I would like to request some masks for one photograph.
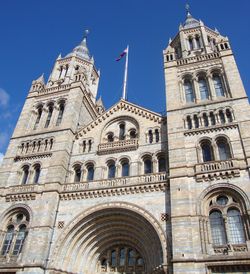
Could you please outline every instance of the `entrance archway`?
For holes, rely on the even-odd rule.
[[[163,273],[163,265],[166,265],[166,240],[163,232],[159,224],[151,215],[140,208],[123,203],[125,204],[117,206],[114,204],[104,205],[93,208],[87,212],[78,216],[65,230],[56,247],[51,267],[58,270],[68,273],[82,273],[86,274],[107,273],[134,273],[138,274]]]

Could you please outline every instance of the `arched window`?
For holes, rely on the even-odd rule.
[[[51,119],[53,111],[53,105],[52,104],[48,106],[48,112],[47,119],[45,124],[45,128],[47,128],[49,126]]]
[[[88,166],[87,169],[87,181],[92,181],[94,178],[94,167],[92,164]]]
[[[231,244],[240,244],[245,243],[246,240],[245,239],[244,229],[242,221],[241,215],[238,209],[231,209],[233,208],[229,209],[227,213],[228,227],[228,239]]]
[[[223,124],[225,124],[225,116],[222,110],[220,110],[219,113],[220,122]]]
[[[155,139],[156,143],[158,143],[160,138],[159,131],[158,129],[155,129]]]
[[[144,174],[147,174],[152,173],[152,163],[151,159],[148,159],[148,158],[144,160]]]
[[[222,245],[228,246],[229,245],[237,245],[246,243],[246,236],[249,229],[249,225],[247,221],[242,218],[242,211],[246,210],[243,200],[238,196],[227,193],[227,191],[223,191],[223,194],[219,193],[214,196],[210,196],[210,198],[207,202],[211,208],[210,212],[209,217],[212,239],[215,246]],[[241,202],[238,202],[240,198]],[[232,251],[234,250],[232,247]]]
[[[13,225],[9,225],[7,229],[7,230],[3,244],[2,248],[1,255],[7,255],[5,254],[9,253],[10,248],[13,240],[14,234],[14,227]]]
[[[213,112],[210,112],[209,117],[210,115],[210,119],[211,125],[215,125],[216,123],[215,116]]]
[[[213,151],[211,144],[209,141],[204,141],[203,143],[202,141],[201,148],[202,152],[203,162],[213,161],[214,160]]]
[[[6,231],[4,238],[3,245],[2,243],[1,255],[5,255],[9,254],[13,256],[18,256],[22,251],[22,247],[23,249],[25,239],[27,236],[27,231],[28,233],[27,227],[29,220],[29,218],[27,214],[19,211],[10,217],[9,218]]]
[[[226,109],[226,115],[228,122],[232,122],[233,120],[232,114],[230,110],[231,109]]]
[[[60,125],[62,121],[64,111],[65,107],[65,103],[60,103],[58,117],[57,116],[56,126]]]
[[[213,75],[213,81],[216,94],[216,96],[221,97],[221,96],[225,96],[225,92],[224,91],[222,82],[221,77],[217,75]]]
[[[122,177],[129,176],[129,162],[127,161],[122,161],[122,165],[121,163],[122,169],[122,175],[121,173]]]
[[[206,79],[204,78],[199,78],[198,82],[200,94],[201,100],[205,100],[209,99],[209,92]]]
[[[152,130],[149,130],[148,134],[149,136],[149,143],[152,143],[153,141],[153,135]]]
[[[116,167],[114,162],[110,162],[108,165],[108,178],[115,178],[116,174]]]
[[[110,269],[109,272],[130,273],[146,273],[145,271],[144,260],[140,253],[135,249],[131,247],[125,246],[113,246],[112,248],[107,250],[101,255],[99,259],[100,267],[101,272],[107,272],[107,265],[109,264]]]
[[[192,37],[189,37],[188,40],[189,50],[193,50],[194,46],[193,48],[193,41]]]
[[[25,240],[26,234],[26,225],[22,224],[19,227],[17,234],[15,243],[13,251],[13,255],[17,255],[21,253],[23,245]]]
[[[200,37],[197,35],[195,38],[197,48],[200,49],[201,47]]]
[[[158,163],[158,171],[161,172],[165,172],[166,170],[166,162],[165,157],[161,156],[160,158],[159,156]]]
[[[41,169],[40,165],[36,165],[34,168],[34,173],[35,171],[34,176],[33,183],[36,183],[34,184],[38,183],[41,171]]]
[[[136,261],[136,253],[133,249],[129,249],[131,250],[128,250],[128,266],[134,266]]]
[[[119,125],[119,140],[124,140],[125,138],[125,124],[123,123]]]
[[[214,246],[215,245],[225,245],[226,243],[226,234],[224,222],[222,215],[223,214],[219,211],[212,211],[209,216],[211,232]]]
[[[42,113],[42,106],[40,106],[37,110],[37,115],[34,127],[34,129],[38,129],[37,128],[41,119]]]
[[[185,79],[184,84],[185,98],[187,103],[194,102],[194,92],[192,84],[190,80]]]
[[[187,116],[187,127],[188,129],[192,129],[192,121],[190,117],[191,116]]]
[[[120,266],[124,266],[125,264],[125,258],[126,260],[125,253],[125,248],[121,248],[120,251],[120,255],[119,264]]]
[[[220,160],[225,160],[230,159],[232,158],[229,145],[226,139],[225,138],[221,138],[217,140],[217,144]]]
[[[82,173],[81,166],[80,165],[76,165],[74,168],[74,182],[80,182],[81,181],[81,177]]]
[[[111,255],[111,266],[114,266],[112,267],[116,266],[116,250],[112,250]]]
[[[23,169],[22,180],[22,184],[27,184],[28,180],[29,170],[29,166],[24,166]]]
[[[205,114],[204,112],[203,117],[204,126],[207,127],[209,126],[209,123],[208,118],[206,112]]]
[[[197,115],[194,115],[194,119],[193,117],[194,121],[194,124],[195,128],[199,128],[199,120]]]

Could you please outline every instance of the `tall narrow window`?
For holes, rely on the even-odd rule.
[[[108,167],[108,178],[114,178],[116,174],[116,169],[115,162],[114,164],[113,162],[109,164]]]
[[[166,171],[166,161],[164,157],[160,157],[158,160],[158,170],[159,172],[163,172]]]
[[[121,248],[120,251],[120,259],[119,264],[120,266],[124,266],[125,264],[125,248]]]
[[[199,88],[201,100],[205,100],[209,99],[209,92],[206,80],[204,78],[200,78],[198,81]]]
[[[49,126],[51,119],[53,111],[53,105],[50,105],[48,108],[48,112],[47,119],[45,124],[45,128],[47,128]]]
[[[190,80],[185,80],[184,83],[185,98],[187,103],[194,102],[194,93],[192,84]]]
[[[188,129],[192,129],[192,121],[190,117],[191,116],[187,116],[187,127]]]
[[[213,161],[214,160],[212,147],[210,143],[208,142],[203,142],[201,146],[203,159],[203,162]]]
[[[94,178],[94,167],[92,164],[88,166],[87,171],[87,181],[92,181]]]
[[[200,49],[201,47],[200,37],[198,36],[196,36],[195,39],[197,48]]]
[[[221,77],[217,75],[214,75],[213,77],[213,81],[216,94],[216,96],[220,97],[221,96],[225,96],[225,95],[222,82]]]
[[[192,37],[190,37],[188,38],[189,50],[193,50],[193,41]]]
[[[8,226],[7,230],[3,244],[2,251],[1,250],[1,255],[5,255],[9,252],[11,245],[14,235],[14,227],[15,226],[11,225],[9,226]]]
[[[158,129],[155,129],[155,137],[156,143],[158,143],[160,138],[159,131]]]
[[[125,138],[125,124],[120,124],[119,127],[119,140],[124,140]]]
[[[245,243],[245,240],[244,229],[240,212],[236,209],[229,209],[227,214],[228,220],[228,227],[229,231],[228,232],[229,242],[232,244],[240,244]]]
[[[225,122],[225,116],[222,110],[220,110],[219,113],[220,122],[223,124],[225,124],[226,120]]]
[[[111,255],[111,266],[114,266],[112,267],[116,266],[116,250],[112,250]]]
[[[222,215],[220,211],[212,211],[209,216],[211,231],[213,242],[214,245],[222,245],[226,244],[226,235],[224,223]]]
[[[23,245],[25,240],[26,234],[26,226],[24,225],[20,225],[19,230],[17,233],[16,239],[13,251],[13,255],[19,255],[21,253]]]
[[[122,177],[129,176],[129,163],[127,161],[123,161],[125,162],[122,162]]]
[[[59,111],[56,123],[56,126],[60,125],[62,121],[64,111],[65,107],[64,103],[61,103],[59,107]]]
[[[215,116],[213,112],[210,112],[209,117],[210,115],[210,119],[211,125],[215,125],[216,123]]]
[[[204,113],[203,116],[203,122],[205,127],[208,127],[209,125],[209,123],[208,118],[206,113]]]
[[[34,127],[34,129],[38,129],[37,128],[41,119],[42,113],[42,107],[39,107],[37,111],[37,115]]]
[[[152,130],[149,130],[148,135],[149,139],[149,143],[152,143],[153,141],[153,135]]]
[[[231,109],[226,109],[226,115],[228,122],[232,122],[233,120],[232,114],[230,110]]]
[[[136,261],[136,254],[134,250],[129,250],[128,253],[128,266],[134,266]]]
[[[147,174],[152,173],[152,161],[149,159],[145,159],[144,162],[144,173]]]
[[[24,166],[23,169],[22,180],[22,184],[27,184],[29,172],[29,167],[28,166]]]
[[[41,171],[40,165],[36,165],[34,169],[35,173],[34,174],[34,180],[33,181],[35,184],[38,183]]]
[[[195,128],[199,128],[199,120],[197,115],[194,115],[194,124]]]
[[[223,139],[219,139],[217,142],[218,149],[220,160],[226,160],[232,158],[231,155],[230,148],[228,143],[227,140]]]
[[[80,182],[81,181],[81,177],[82,173],[81,168],[78,164],[74,169],[75,174],[74,181],[75,182]]]

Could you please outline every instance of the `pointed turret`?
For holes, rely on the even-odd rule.
[[[198,20],[194,18],[193,17],[189,11],[187,11],[187,16],[185,22],[183,24],[184,29],[192,28],[200,26],[200,24],[199,20]]]
[[[74,48],[72,52],[67,55],[66,57],[74,56],[74,55],[80,58],[88,60],[88,61],[91,60],[91,56],[89,50],[87,46],[87,37],[88,31],[85,31],[85,34],[83,39],[79,45]]]

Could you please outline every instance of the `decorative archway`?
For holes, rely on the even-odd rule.
[[[59,239],[55,248],[51,263],[49,268],[68,273],[78,273],[91,274],[102,273],[112,271],[123,273],[131,272],[138,273],[163,273],[167,265],[166,242],[166,238],[160,225],[153,216],[141,208],[131,204],[125,203],[110,203],[96,206],[79,215],[67,226]],[[115,250],[118,257],[118,251],[124,248],[128,254],[129,250],[134,250],[136,258],[134,265],[129,266],[125,263],[123,268],[119,263],[119,258],[116,258],[116,265],[110,261],[110,251]],[[102,262],[103,258],[107,258],[106,267],[103,267]],[[144,263],[137,266],[137,259]]]

